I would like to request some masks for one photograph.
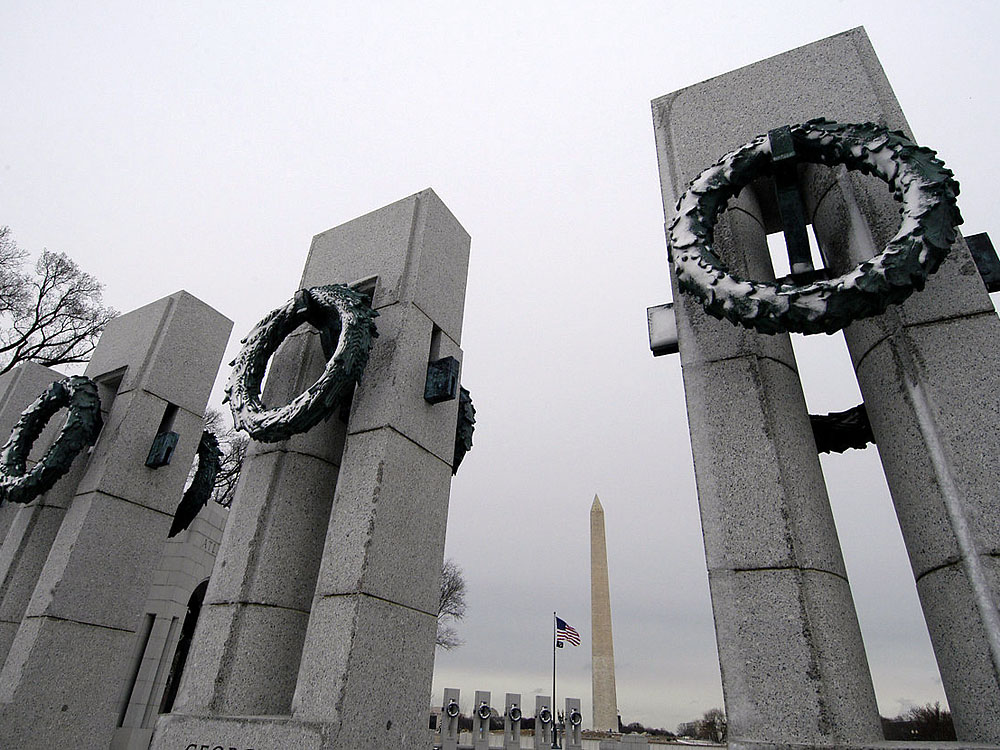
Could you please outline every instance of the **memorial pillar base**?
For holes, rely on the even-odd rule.
[[[302,722],[290,717],[263,716],[259,717],[235,717],[201,716],[185,714],[164,714],[158,721],[156,731],[157,746],[188,750],[264,750],[271,748],[296,748],[300,750],[322,750],[329,727],[316,723]]]

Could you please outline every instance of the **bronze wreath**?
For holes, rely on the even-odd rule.
[[[103,424],[97,385],[86,376],[71,376],[52,383],[41,396],[25,409],[0,453],[0,501],[26,504],[51,489],[59,479],[67,473],[74,459],[84,447],[93,445]],[[28,456],[34,443],[51,417],[61,408],[69,408],[66,420],[54,442],[30,471],[26,470]]]
[[[305,432],[330,415],[350,394],[363,373],[374,338],[378,335],[373,319],[379,314],[370,308],[366,297],[344,285],[330,285],[298,291],[293,299],[264,318],[241,343],[246,344],[232,364],[233,369],[225,391],[225,400],[230,403],[236,429],[246,431],[253,439],[264,442],[277,442],[299,433]],[[268,361],[283,340],[304,321],[319,329],[328,360],[325,370],[317,381],[285,406],[266,410],[260,399],[261,384]]]
[[[468,390],[460,386],[458,416],[454,449],[452,475],[456,474],[466,454],[473,446],[472,440],[475,428],[475,417],[476,411],[471,399],[471,395]]]
[[[222,452],[217,438],[212,432],[204,430],[197,449],[198,466],[191,483],[179,503],[167,538],[172,538],[189,527],[191,523],[212,496],[216,479],[221,468]]]
[[[833,333],[860,318],[876,315],[922,288],[928,275],[935,272],[956,239],[956,226],[963,223],[955,200],[960,187],[933,150],[915,145],[902,134],[870,123],[853,125],[818,119],[790,127],[797,159],[809,163],[837,165],[876,176],[887,182],[896,200],[902,204],[901,228],[882,253],[838,278],[798,286],[792,283],[744,281],[729,273],[712,249],[714,226],[726,203],[752,180],[769,172],[772,166],[768,136],[762,135],[727,155],[697,176],[679,200],[669,230],[669,254],[681,289],[696,296],[709,314],[763,332]]]

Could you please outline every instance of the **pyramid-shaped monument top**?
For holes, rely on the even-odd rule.
[[[601,503],[597,494],[595,494],[594,500],[591,509],[591,513],[603,513],[603,507]]]

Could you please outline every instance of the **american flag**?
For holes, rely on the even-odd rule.
[[[574,646],[579,646],[581,641],[579,634],[573,627],[557,616],[556,619],[556,646],[562,649],[564,640]]]

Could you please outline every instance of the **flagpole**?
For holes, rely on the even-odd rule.
[[[557,642],[556,619],[557,619],[555,610],[553,616],[553,670],[552,693],[552,704],[551,709],[553,721],[553,738],[552,747],[558,747],[555,733],[557,725],[556,696],[556,648]]]
[[[553,662],[552,697],[552,704],[553,716],[555,716],[556,686],[556,644],[557,640],[556,629],[556,613],[553,612],[553,637],[552,644]]]

